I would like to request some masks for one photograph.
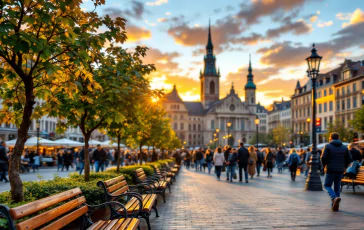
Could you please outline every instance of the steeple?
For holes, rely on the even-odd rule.
[[[209,23],[208,38],[208,42],[206,48],[208,54],[209,52],[210,50],[212,55],[213,51],[213,45],[211,35],[211,22],[209,19]]]
[[[296,89],[301,88],[299,79],[297,82]]]
[[[205,66],[204,70],[203,75],[208,76],[219,76],[219,73],[217,72],[216,63],[216,58],[213,54],[213,46],[211,34],[211,25],[209,21],[208,37],[208,41],[206,47],[206,54],[204,58],[204,62]]]
[[[230,94],[235,94],[234,83],[232,81],[231,91],[230,89]]]
[[[253,76],[252,72],[251,57],[251,55],[249,55],[249,65],[248,70],[247,81],[247,85],[246,83],[245,88],[251,88],[256,89],[256,87],[253,81],[254,74]]]

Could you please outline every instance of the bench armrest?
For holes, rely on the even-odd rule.
[[[112,218],[118,217],[127,218],[127,211],[124,205],[119,202],[115,201],[111,201],[98,205],[88,205],[89,210],[88,212],[88,216],[90,223],[93,223],[91,219],[89,218],[91,217],[93,212],[100,208],[107,206],[110,208],[110,215],[109,220],[114,219]],[[119,209],[123,209],[123,215],[118,212],[117,210],[121,210]]]
[[[136,190],[138,194],[150,194],[154,193],[154,187],[153,189],[150,185],[152,184],[146,183],[139,183],[141,184],[133,185],[128,185],[131,192],[136,192]],[[149,191],[145,189],[145,186],[149,188]]]
[[[5,217],[3,218],[7,220],[7,228],[10,230],[15,230],[16,228],[14,222],[11,217],[10,214],[10,208],[8,206],[4,205],[0,205],[0,217]]]

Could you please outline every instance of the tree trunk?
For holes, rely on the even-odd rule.
[[[31,117],[33,110],[33,106],[35,103],[35,99],[33,89],[33,81],[29,80],[28,82],[24,82],[25,88],[26,102],[24,107],[22,121],[18,130],[18,137],[15,145],[13,154],[11,156],[9,164],[9,177],[11,188],[11,200],[17,203],[23,201],[24,198],[22,181],[20,177],[20,172],[19,168],[21,155],[23,151],[25,142],[26,142],[29,128],[31,124]]]
[[[84,174],[84,178],[86,182],[89,181],[90,177],[90,167],[89,150],[89,146],[90,134],[86,133],[88,134],[84,134],[85,142],[85,152],[84,150],[85,156],[83,157],[85,157]]]
[[[140,151],[140,156],[142,153],[142,143],[140,143],[139,147]],[[139,162],[140,165],[142,165],[142,157],[140,157]],[[138,157],[138,154],[137,155]]]
[[[120,163],[121,159],[119,158],[121,158],[120,153],[120,139],[121,139],[120,135],[117,135],[117,153],[116,151],[115,155],[117,158],[117,172],[121,171],[120,170]]]

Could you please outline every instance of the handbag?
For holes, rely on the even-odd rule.
[[[249,165],[253,165],[254,164],[254,160],[250,159],[249,158],[249,163],[248,161]]]
[[[264,164],[263,169],[263,171],[267,171],[267,164]]]

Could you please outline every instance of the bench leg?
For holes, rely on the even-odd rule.
[[[344,184],[342,182],[341,185],[340,192],[342,192]]]
[[[168,183],[168,187],[170,194],[171,192],[171,185],[172,184]]]
[[[148,230],[151,230],[150,222],[149,217],[149,213],[142,213],[142,217],[146,220],[148,228]]]
[[[157,208],[157,204],[158,200],[156,200],[155,203],[152,208],[153,208],[156,213],[156,216],[158,219],[159,215]]]
[[[353,191],[355,194],[355,186],[353,182],[352,187],[353,187]]]

